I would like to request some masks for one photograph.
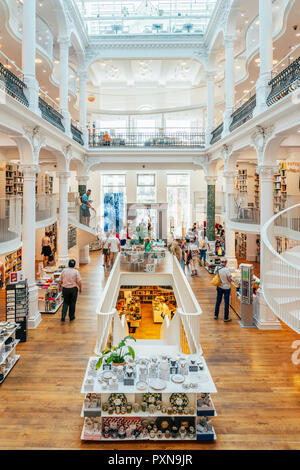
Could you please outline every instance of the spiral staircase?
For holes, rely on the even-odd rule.
[[[262,230],[262,253],[264,270],[263,277],[263,289],[266,302],[277,317],[292,329],[300,334],[300,204],[297,204],[277,214],[266,223]]]

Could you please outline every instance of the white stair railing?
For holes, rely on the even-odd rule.
[[[263,289],[265,299],[267,303],[276,316],[296,332],[300,334],[300,204],[297,204],[277,214],[268,221],[263,227],[262,232]]]

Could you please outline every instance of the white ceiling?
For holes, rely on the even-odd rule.
[[[116,88],[132,86],[145,88],[145,86],[153,88],[158,88],[165,85],[169,88],[189,88],[199,84],[201,76],[202,65],[197,61],[193,60],[183,60],[179,59],[175,60],[137,60],[123,59],[121,60],[102,60],[94,63],[90,66],[89,73],[89,79],[93,87]]]

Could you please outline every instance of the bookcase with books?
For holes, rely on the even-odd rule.
[[[287,175],[286,162],[284,161],[279,164],[278,172],[274,176],[274,196],[273,200],[274,208],[274,213],[277,213],[284,209],[285,209],[287,198]]]

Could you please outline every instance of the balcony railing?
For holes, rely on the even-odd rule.
[[[42,117],[50,123],[58,128],[64,132],[66,131],[62,122],[63,121],[63,117],[54,107],[49,104],[43,99],[39,96],[39,107],[41,111]]]
[[[57,217],[57,213],[58,199],[56,194],[50,194],[46,195],[42,194],[44,195],[37,195],[36,198],[36,223],[41,223],[50,219],[54,219]]]
[[[4,65],[0,62],[0,87],[5,90],[6,93],[27,107],[29,106],[28,101],[24,93],[24,89],[26,88],[26,84],[11,71],[10,71],[8,67],[11,67],[11,64]]]
[[[260,211],[258,208],[254,207],[254,203],[249,203],[245,200],[234,194],[229,194],[229,217],[231,222],[241,223],[246,224],[260,225]]]
[[[22,199],[19,197],[11,197],[7,198],[0,198],[0,244],[8,242],[15,240],[20,239],[21,233],[21,209]],[[1,250],[1,244],[0,247]]]
[[[253,96],[249,98],[246,102],[234,111],[231,117],[232,117],[232,121],[229,129],[230,129],[231,132],[253,118],[253,112],[256,106],[256,94],[253,95]]]
[[[283,98],[296,89],[300,87],[300,57],[299,57],[271,80],[269,84],[272,88],[270,93],[267,99],[267,105],[270,106]]]
[[[220,140],[223,132],[224,127],[222,122],[219,126],[212,131],[212,138],[210,142],[211,145],[215,143],[219,140]]]
[[[169,132],[142,131],[132,132],[129,130],[125,130],[121,133],[117,133],[113,135],[106,134],[96,129],[89,130],[89,147],[126,147],[137,148],[141,147],[178,148],[204,148],[205,144],[205,135],[203,131]]]
[[[72,123],[71,124],[71,131],[74,142],[75,141],[81,145],[84,145],[83,136],[83,134],[81,130]]]

